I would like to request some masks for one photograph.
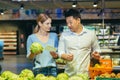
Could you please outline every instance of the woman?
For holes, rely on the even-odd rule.
[[[37,74],[41,73],[45,75],[49,75],[56,76],[57,74],[57,70],[55,61],[51,55],[52,53],[56,53],[55,52],[51,52],[45,49],[44,50],[41,54],[37,53],[36,54],[32,54],[30,50],[30,47],[33,42],[39,42],[42,46],[44,48],[49,45],[50,46],[57,48],[58,46],[58,37],[56,33],[54,33],[50,32],[51,24],[52,20],[51,19],[48,15],[42,13],[40,14],[39,15],[37,19],[37,25],[34,30],[34,33],[28,36],[27,43],[27,57],[31,59],[34,59],[34,64],[33,71],[36,76]],[[56,54],[55,56],[57,56]]]

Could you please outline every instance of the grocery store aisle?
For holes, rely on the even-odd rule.
[[[25,68],[33,70],[32,69],[32,65],[33,67],[32,63],[33,62],[26,58],[26,55],[25,55],[4,55],[4,60],[0,60],[0,64],[2,67],[2,71],[1,72],[8,70],[9,70],[17,74],[18,74],[22,71],[21,70],[25,69]]]

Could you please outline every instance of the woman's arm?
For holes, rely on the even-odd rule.
[[[27,58],[32,59],[35,57],[35,54],[32,54],[30,50],[30,47],[32,43],[32,40],[30,36],[28,36],[27,43]]]

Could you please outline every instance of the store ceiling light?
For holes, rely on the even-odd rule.
[[[97,3],[95,1],[93,4],[93,7],[97,7]]]
[[[0,14],[3,15],[4,15],[4,10],[2,9],[0,9]]]
[[[76,7],[77,5],[77,1],[75,1],[74,3],[73,1],[72,7]]]
[[[24,9],[24,4],[21,4],[20,7],[20,9]]]
[[[94,0],[93,7],[97,7],[100,0]]]

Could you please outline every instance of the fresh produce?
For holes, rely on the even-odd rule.
[[[46,80],[55,80],[57,79],[53,76],[48,76],[48,79]]]
[[[80,77],[84,80],[89,80],[89,78],[88,74],[84,74],[86,73],[82,74],[78,74],[76,75]]]
[[[31,80],[26,77],[20,77],[16,80]]]
[[[1,75],[1,77],[5,79],[6,80],[17,80],[18,77],[20,77],[16,74],[10,71],[4,71]]]
[[[61,73],[57,75],[57,80],[68,80],[69,77],[68,74],[64,73]]]
[[[32,71],[32,70],[27,69],[23,69],[18,76],[17,74],[16,74],[10,71],[6,71],[2,72],[1,77],[0,75],[0,80],[89,80],[87,75],[85,74],[80,74],[74,75],[70,77],[71,76],[67,76],[69,75],[65,73],[59,73],[56,77],[52,76],[46,76],[43,74],[37,74],[35,77],[34,75]]]
[[[33,80],[34,79],[34,75],[32,71],[28,69],[24,69],[24,71],[23,69],[19,75],[19,77],[26,77],[30,80]]]
[[[65,64],[67,63],[67,61],[63,59],[59,58],[57,60],[56,58],[56,63]]]
[[[120,78],[120,73],[117,73],[116,78]]]
[[[37,73],[36,78],[39,77],[44,77],[46,75],[42,74],[38,74]]]
[[[31,53],[35,54],[42,53],[43,52],[43,48],[41,44],[37,42],[33,42],[31,46],[30,47]]]
[[[0,80],[4,80],[6,79],[0,76]]]
[[[45,76],[41,76],[43,77],[38,77],[34,79],[36,80],[47,80],[47,77]]]
[[[111,77],[114,78],[116,77],[116,74],[115,73],[111,73]]]
[[[84,79],[76,75],[72,76],[67,80],[84,80]]]
[[[35,78],[35,80],[46,80],[48,78],[43,74],[37,74]]]
[[[114,74],[116,73],[111,72],[113,73],[107,73],[106,71],[106,73],[99,75],[99,77],[104,78],[120,78],[120,73]]]
[[[95,64],[95,66],[93,67],[100,68],[101,68],[101,65],[99,64]]]

